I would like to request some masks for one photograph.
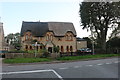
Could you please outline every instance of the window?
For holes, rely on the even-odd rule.
[[[29,39],[31,40],[32,39],[32,35],[30,33]]]
[[[27,46],[26,44],[25,49],[28,50],[28,45]]]
[[[64,52],[64,49],[62,45],[61,48],[61,52]]]
[[[30,46],[30,50],[32,50],[32,46]]]
[[[66,40],[68,40],[68,35],[66,35]]]
[[[66,39],[67,41],[71,41],[73,37],[71,36],[73,35],[66,35]]]
[[[53,39],[53,35],[51,35],[50,38],[51,42]]]
[[[69,52],[69,46],[67,46],[66,49],[67,52]]]
[[[49,35],[46,35],[46,39],[48,42],[49,38]]]
[[[32,39],[32,35],[30,34],[26,34],[25,36],[25,40],[31,40]]]
[[[40,49],[42,49],[42,46],[40,46]]]
[[[59,46],[57,46],[58,50],[60,50]]]
[[[70,35],[69,38],[69,40],[72,40],[72,35]]]
[[[28,34],[26,34],[25,39],[26,40],[28,40]]]
[[[74,47],[70,46],[70,51],[73,52],[73,48]]]

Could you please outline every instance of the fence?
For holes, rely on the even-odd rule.
[[[35,54],[29,53],[5,53],[4,56],[5,54],[5,58],[31,58],[35,57]],[[42,53],[40,54],[36,54],[36,57],[42,57]]]
[[[60,57],[69,56],[78,56],[78,53],[76,52],[63,52],[65,53],[61,52],[60,53]]]

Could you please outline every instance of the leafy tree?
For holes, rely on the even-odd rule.
[[[111,35],[110,38],[117,37],[118,34],[119,36],[120,32],[120,22],[119,22],[117,27],[113,30]]]
[[[108,41],[107,42],[108,46],[112,47],[113,48],[120,48],[120,38],[116,37],[113,38]]]
[[[102,50],[100,51],[106,51],[106,40],[107,32],[109,28],[113,27],[115,26],[111,26],[116,23],[117,23],[120,18],[120,2],[82,2],[80,5],[80,9],[79,13],[80,11],[81,22],[83,26],[83,29],[86,29],[92,31],[90,32],[94,32],[94,34],[97,34],[97,42]]]
[[[10,45],[14,46],[15,49],[20,50],[21,45],[20,40],[20,33],[14,33],[16,34],[11,33],[9,34],[5,37],[6,44],[7,43]]]

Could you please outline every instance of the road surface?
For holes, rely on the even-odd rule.
[[[2,76],[3,80],[5,78],[35,78],[39,79],[46,78],[62,80],[69,78],[70,79],[74,78],[78,79],[83,78],[108,78],[108,80],[112,79],[113,80],[119,80],[117,79],[120,75],[118,74],[119,72],[118,66],[119,62],[118,58],[110,58],[108,59],[102,59],[96,60],[82,61],[70,62],[62,63],[46,64],[37,64],[21,65],[3,65],[2,68],[2,73],[1,72],[0,74],[2,74]]]

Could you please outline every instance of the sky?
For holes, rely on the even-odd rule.
[[[71,22],[73,23],[77,33],[77,36],[83,38],[81,37],[86,37],[90,35],[90,32],[87,32],[87,30],[82,30],[82,27],[80,22],[79,11],[79,4],[84,0],[48,0],[30,1],[24,0],[26,1],[21,1],[15,2],[14,0],[12,1],[7,0],[9,1],[4,1],[0,2],[0,10],[1,8],[0,13],[0,17],[1,17],[0,21],[3,22],[4,32],[5,36],[10,33],[13,33],[20,32],[22,24],[22,21],[30,21],[37,22],[35,21],[46,22]]]

